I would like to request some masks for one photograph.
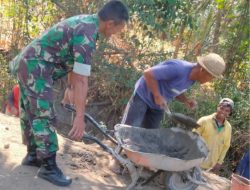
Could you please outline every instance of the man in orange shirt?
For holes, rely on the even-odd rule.
[[[13,87],[12,91],[9,96],[7,100],[5,111],[6,114],[8,115],[12,115],[18,117],[19,117],[19,85],[17,84]]]

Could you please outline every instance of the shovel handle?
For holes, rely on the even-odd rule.
[[[171,115],[171,112],[167,104],[165,106],[165,112],[169,115]]]

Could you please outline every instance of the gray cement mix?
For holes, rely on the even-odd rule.
[[[192,138],[186,133],[173,131],[169,128],[155,129],[144,129],[135,127],[129,128],[126,127],[121,129],[118,133],[121,140],[124,146],[129,149],[140,152],[156,154],[162,154],[170,157],[177,158],[185,160],[191,160],[200,158],[206,156],[199,149],[197,143],[197,138]]]

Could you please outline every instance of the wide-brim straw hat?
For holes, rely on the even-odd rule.
[[[203,68],[209,73],[216,78],[222,78],[223,76],[222,74],[224,73],[226,66],[226,65],[222,57],[217,54],[213,53],[211,53],[209,54],[201,57],[197,57],[198,64]]]

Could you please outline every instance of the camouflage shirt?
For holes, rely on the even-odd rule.
[[[99,20],[98,15],[94,14],[92,15],[80,15],[69,18],[60,22],[52,27],[46,31],[39,37],[30,43],[14,60],[14,62],[18,62],[22,59],[28,60],[33,59],[37,59],[45,61],[54,65],[55,69],[53,76],[56,72],[63,74],[71,70],[78,74],[86,76],[90,76],[91,64],[91,54],[95,49],[95,45],[97,37],[97,33],[99,28]]]

